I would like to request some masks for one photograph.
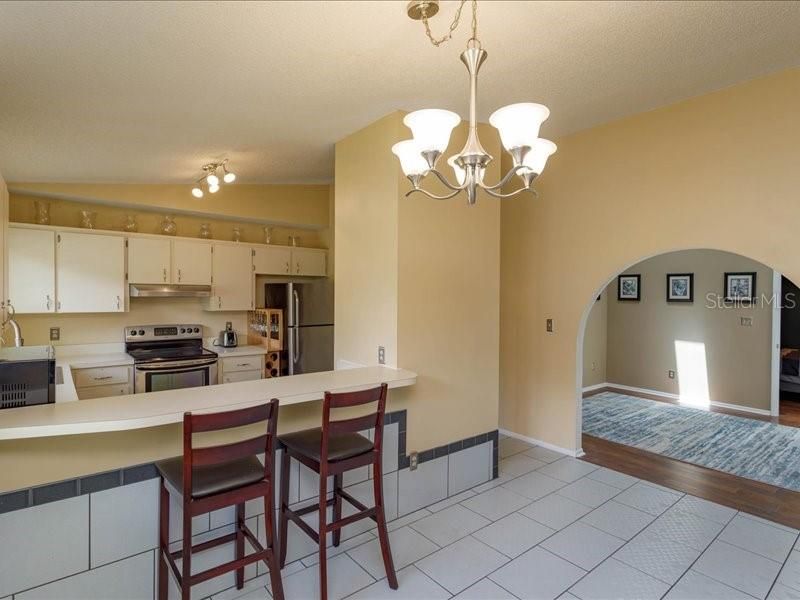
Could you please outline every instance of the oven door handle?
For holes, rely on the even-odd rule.
[[[217,360],[209,360],[211,361],[200,362],[185,367],[179,368],[175,366],[162,366],[158,367],[136,366],[136,371],[149,372],[168,371],[174,373],[179,373],[192,371],[201,368],[211,366],[217,363]]]

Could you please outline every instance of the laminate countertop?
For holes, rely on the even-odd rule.
[[[404,387],[416,384],[417,374],[404,369],[381,366],[370,366],[252,381],[247,381],[201,387],[83,400],[11,409],[0,411],[0,440],[7,440],[141,429],[182,422],[185,411],[208,412],[222,411],[254,405],[272,398],[279,398],[282,406],[321,400],[325,391],[345,391],[387,383],[390,388]],[[71,368],[80,368],[79,365],[98,366],[101,357],[73,356],[57,362],[62,366],[66,379]],[[118,356],[107,360],[114,362],[123,359]]]

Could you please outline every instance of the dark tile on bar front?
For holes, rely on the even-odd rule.
[[[120,486],[122,479],[122,472],[118,470],[108,472],[82,478],[80,481],[80,493],[81,495],[105,490]]]
[[[406,432],[402,431],[404,432],[399,432],[398,437],[398,450],[401,455],[406,454]]]
[[[418,456],[418,460],[421,464],[421,462],[425,462],[431,460],[435,458],[435,449],[430,449],[420,452]]]
[[[410,460],[408,456],[402,455],[401,455],[399,459],[398,466],[399,469],[404,469],[409,468],[410,464]]]
[[[499,438],[499,430],[495,430],[488,433],[490,439],[496,442]]]
[[[158,473],[154,464],[150,463],[150,464],[141,465],[124,469],[123,474],[123,485],[126,485],[143,481],[157,477]]]
[[[0,495],[0,514],[26,508],[29,506],[29,490],[25,489],[18,491],[12,492]]]
[[[473,438],[468,438],[462,441],[462,448],[464,449],[477,445],[477,437],[471,437]]]
[[[448,447],[449,453],[454,453],[461,450],[463,446],[463,442],[464,441],[460,440],[449,444]]]
[[[77,496],[78,486],[77,487],[78,480],[73,479],[43,486],[33,488],[33,504],[38,505],[61,500]]]
[[[435,448],[434,451],[435,458],[438,458],[449,455],[449,448],[447,445],[443,445]]]

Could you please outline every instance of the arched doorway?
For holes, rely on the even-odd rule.
[[[579,330],[577,372],[578,389],[577,432],[578,448],[586,434],[712,468],[800,491],[800,481],[777,462],[758,473],[750,469],[752,453],[763,453],[767,462],[789,460],[775,436],[800,439],[800,432],[769,428],[778,418],[779,398],[786,396],[785,387],[800,389],[800,372],[786,374],[800,352],[791,347],[786,328],[781,334],[781,313],[794,308],[795,299],[782,296],[781,274],[761,263],[734,253],[708,249],[689,249],[660,254],[637,261],[606,281],[587,305]],[[729,458],[714,456],[724,451]],[[674,424],[686,421],[684,429]],[[783,421],[793,424],[791,416]]]

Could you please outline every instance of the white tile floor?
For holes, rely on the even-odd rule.
[[[508,438],[500,438],[500,478],[390,522],[390,539],[400,587],[396,592],[387,587],[378,541],[370,532],[329,558],[329,596],[331,600],[350,599],[490,600],[537,599],[678,599],[800,598],[800,546],[796,530],[660,486]],[[282,576],[287,600],[312,600],[318,596],[318,569],[312,556],[288,565]],[[270,600],[268,581],[263,576],[248,583],[244,591],[227,590],[213,599]]]

